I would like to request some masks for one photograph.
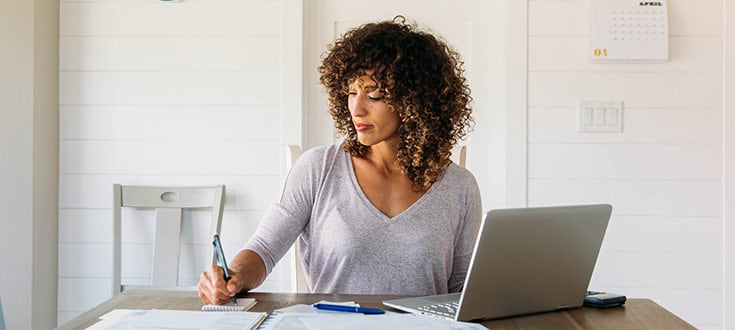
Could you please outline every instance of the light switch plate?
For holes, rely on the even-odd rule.
[[[623,102],[620,100],[579,100],[577,107],[577,132],[622,132],[622,124]]]

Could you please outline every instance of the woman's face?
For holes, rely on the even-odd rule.
[[[400,119],[398,115],[385,101],[385,93],[378,88],[377,82],[372,79],[369,73],[355,79],[349,86],[348,107],[351,114],[353,123],[357,132],[358,141],[365,146],[372,146],[384,142],[394,143],[397,145],[400,138],[398,131],[400,123]]]

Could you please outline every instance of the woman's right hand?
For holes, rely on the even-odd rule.
[[[225,282],[222,268],[218,266],[213,266],[209,269],[201,274],[198,286],[200,300],[206,304],[215,304],[219,305],[228,303],[238,292],[242,291],[242,280],[239,273],[229,269],[231,279]]]
[[[229,265],[229,273],[231,277],[230,281],[225,281],[223,271],[220,266],[213,266],[208,270],[201,274],[198,286],[200,300],[206,304],[225,304],[231,301],[231,298],[240,292],[250,290],[262,284],[265,279],[266,274],[265,265],[261,257],[253,251],[249,250],[241,250],[235,257]]]

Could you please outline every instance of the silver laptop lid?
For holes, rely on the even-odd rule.
[[[596,262],[612,209],[609,204],[503,209],[488,212],[480,230],[460,300],[459,312],[455,319],[463,321],[511,316],[581,306]]]

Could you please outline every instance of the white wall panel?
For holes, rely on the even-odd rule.
[[[246,241],[254,234],[257,227],[259,225],[264,214],[264,211],[259,210],[257,211],[233,211],[229,213],[225,213],[227,221],[223,220],[221,235],[222,241],[241,248],[241,243]],[[209,237],[208,241],[211,245],[211,240]],[[233,256],[235,254],[229,254]]]
[[[111,269],[111,265],[112,245],[103,243],[63,243],[59,242],[59,278],[72,277],[99,278],[108,278],[112,276]]]
[[[247,142],[226,140],[213,143],[201,140],[179,141],[95,140],[68,140],[60,142],[61,157],[59,166],[61,174],[154,174],[177,175],[206,175],[215,173],[225,175],[256,175],[273,176],[279,174],[279,154],[272,151],[280,149],[277,142]]]
[[[601,250],[611,252],[628,252],[632,254],[642,251],[664,253],[708,253],[712,254],[721,252],[722,239],[721,235],[722,219],[717,217],[635,216],[611,216]]]
[[[121,284],[130,284],[132,283],[146,285],[150,285],[151,272],[153,260],[153,244],[135,243],[123,243],[121,246]],[[183,252],[180,252],[181,257],[185,255]]]
[[[684,73],[624,73],[578,72],[550,73],[546,72],[530,72],[528,79],[528,103],[530,107],[575,106],[579,100],[623,100],[623,107],[645,107],[686,108],[719,107],[722,96],[721,89],[711,87],[720,83],[722,78],[720,73],[704,73],[700,72]]]
[[[112,224],[113,214],[112,209],[67,209],[61,208],[59,211],[59,243],[112,243]]]
[[[125,208],[121,213],[121,243],[124,245],[152,245],[155,238],[155,210],[138,211]],[[187,228],[190,228],[195,225],[187,215],[190,213],[185,211],[181,226],[182,233]],[[192,244],[192,239],[188,240],[182,235],[182,244]],[[208,226],[209,222],[207,220],[205,226]],[[206,234],[209,230],[205,230],[203,234]]]
[[[205,105],[197,106],[61,106],[60,114],[61,139],[123,139],[208,140],[237,139],[251,141],[276,141],[280,138],[279,128],[280,108],[274,107],[218,106]]]
[[[112,184],[117,183],[133,185],[175,185],[186,186],[226,184],[226,192],[225,209],[246,210],[263,210],[279,194],[281,185],[279,177],[275,176],[182,176],[142,175],[62,175],[60,177],[60,197],[59,202],[60,208],[111,208],[112,202]]]
[[[566,0],[536,1],[530,0],[529,5],[529,35],[534,36],[546,35],[561,36],[581,36],[588,35],[589,27],[589,0]],[[721,2],[716,0],[673,0],[668,2],[670,36],[716,36],[722,33]]]
[[[529,131],[528,141],[532,143],[599,143],[685,144],[714,145],[719,144],[722,136],[719,110],[715,108],[646,108],[624,107],[623,122],[624,134],[603,134],[589,133],[581,134],[577,132],[577,109],[573,107],[562,107],[556,108],[543,107],[529,109],[528,123]]]
[[[197,1],[165,2],[156,1],[130,2],[113,1],[97,2],[79,2],[63,1],[61,5],[61,21],[60,32],[61,36],[211,36],[234,35],[261,35],[280,36],[280,1],[221,1],[201,2]]]
[[[596,284],[600,287],[619,287],[623,286],[647,288],[681,288],[686,287],[690,289],[717,289],[722,287],[721,275],[722,267],[720,253],[678,253],[664,252],[656,253],[639,251],[635,252],[609,252],[603,251],[599,255],[594,274]],[[641,277],[640,274],[647,274]]]
[[[61,53],[60,68],[65,71],[179,71],[226,71],[279,70],[280,40],[277,35],[271,36],[253,35],[255,36],[198,36],[164,37],[159,36],[145,37],[119,37],[79,36],[61,37],[60,42]],[[252,51],[255,44],[260,51]]]
[[[271,106],[279,104],[279,79],[277,71],[257,71],[241,72],[237,71],[211,72],[121,72],[105,71],[101,72],[81,71],[61,71],[60,76],[60,105],[222,105]]]
[[[714,0],[676,0],[670,1],[669,10],[669,22],[670,35],[679,36],[720,36],[723,30],[722,11],[722,1]]]
[[[662,145],[640,144],[572,144],[548,143],[530,143],[528,149],[529,155],[528,178],[613,179],[636,179],[659,180],[669,179],[680,180],[720,180],[721,147],[717,145]]]
[[[528,36],[546,35],[561,36],[582,36],[587,34],[588,28],[588,24],[589,4],[585,1],[528,1]]]
[[[696,216],[717,217],[721,216],[721,189],[719,181],[682,181],[660,180],[580,180],[558,179],[529,179],[529,205],[553,205],[595,203],[612,203],[614,215],[684,216]]]

